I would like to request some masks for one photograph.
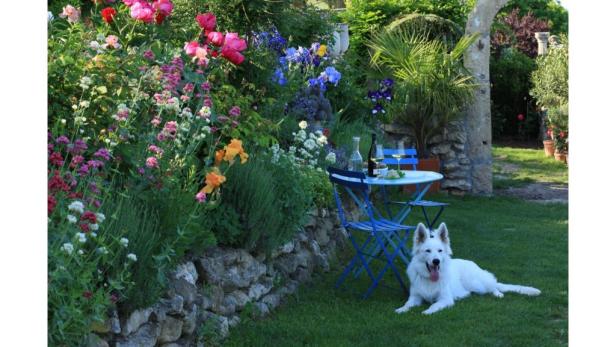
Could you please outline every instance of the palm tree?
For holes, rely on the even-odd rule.
[[[425,32],[414,33],[403,27],[395,27],[375,35],[367,44],[371,51],[370,64],[378,75],[393,77],[396,81],[392,106],[397,121],[410,126],[416,141],[418,154],[422,159],[427,157],[427,144],[430,139],[443,131],[446,126],[460,114],[461,110],[473,97],[477,86],[471,74],[464,68],[462,58],[467,48],[476,40],[477,36],[463,36],[450,51],[443,40],[431,40]]]

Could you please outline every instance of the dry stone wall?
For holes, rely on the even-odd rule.
[[[158,346],[171,347],[208,345],[203,336],[210,340],[223,339],[228,335],[229,329],[241,322],[240,313],[256,318],[265,316],[282,303],[286,296],[296,291],[300,284],[310,280],[313,271],[330,271],[330,259],[335,257],[336,249],[345,242],[335,210],[320,209],[309,212],[308,221],[302,230],[292,240],[278,248],[268,257],[263,254],[251,254],[244,250],[215,247],[208,250],[201,256],[193,258],[179,265],[169,276],[169,285],[166,295],[153,306],[134,311],[124,317],[113,311],[105,323],[94,327],[88,338],[88,347],[151,347]]]

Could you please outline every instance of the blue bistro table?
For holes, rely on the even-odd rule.
[[[433,182],[443,179],[443,175],[439,173],[430,171],[408,170],[401,170],[405,174],[403,178],[391,179],[380,177],[367,177],[362,181],[371,186],[385,188],[391,186],[397,186],[416,185],[416,191],[410,195],[407,203],[402,204],[402,208],[391,219],[401,225],[411,212],[412,207],[411,203],[421,201]],[[398,254],[407,265],[410,262],[411,254],[404,246],[402,252]],[[393,232],[394,241],[390,236],[386,236],[387,242],[393,245],[401,241],[397,234]],[[360,206],[362,206],[361,200],[351,192],[349,191],[351,198]],[[339,178],[347,181],[358,182],[361,180],[356,178],[337,176]],[[360,267],[355,273],[356,278],[361,272]],[[385,200],[385,205],[389,214],[388,202]],[[377,246],[372,252],[378,252]],[[384,192],[383,197],[387,199]]]

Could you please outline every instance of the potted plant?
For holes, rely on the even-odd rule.
[[[474,98],[477,85],[472,75],[463,65],[463,54],[478,36],[464,36],[451,48],[444,41],[431,39],[420,31],[420,35],[413,33],[404,27],[397,27],[374,36],[368,45],[371,50],[370,63],[376,74],[383,76],[392,76],[396,82],[389,114],[394,115],[393,121],[408,126],[415,141],[421,168],[429,161],[438,163],[427,170],[440,171],[440,164],[437,158],[429,159],[428,142],[437,135],[442,134],[448,124],[459,116],[463,107]]]

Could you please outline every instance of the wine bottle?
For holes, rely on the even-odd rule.
[[[376,169],[376,160],[375,162],[376,155],[376,134],[373,133],[372,136],[371,144],[368,155],[368,176],[372,177],[376,177],[377,176]]]

